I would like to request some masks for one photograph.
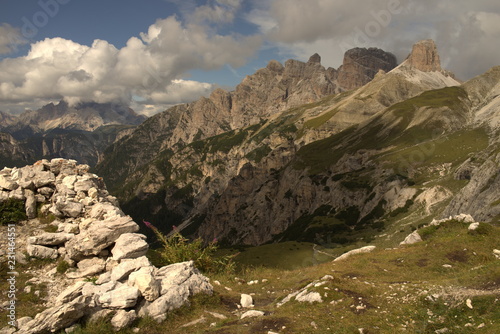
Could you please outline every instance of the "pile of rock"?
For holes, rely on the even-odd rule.
[[[88,165],[78,165],[74,160],[55,159],[39,161],[32,166],[10,169],[5,167],[0,173],[0,201],[11,198],[25,201],[26,214],[30,219],[38,217],[37,206],[41,207],[41,215],[54,215],[57,219],[52,223],[58,232],[48,233],[40,230],[38,234],[30,236],[20,236],[27,238],[27,253],[32,257],[66,261],[70,267],[65,274],[66,289],[45,304],[51,306],[33,318],[18,319],[18,333],[45,333],[58,331],[71,325],[83,318],[88,321],[103,317],[111,317],[111,322],[117,330],[129,325],[139,316],[150,316],[158,321],[164,320],[169,312],[187,303],[190,296],[199,293],[211,294],[213,289],[207,278],[199,273],[192,262],[179,263],[159,268],[154,267],[145,255],[148,250],[148,244],[144,235],[137,233],[140,227],[119,208],[115,197],[109,195],[101,178],[88,172]],[[89,278],[96,279],[94,284]]]

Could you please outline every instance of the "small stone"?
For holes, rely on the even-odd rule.
[[[253,307],[253,301],[252,296],[251,296],[247,294],[241,294],[240,303],[243,308],[248,308]]]
[[[472,223],[468,226],[468,231],[474,231],[478,229],[476,228],[479,228],[480,223],[476,222]]]
[[[241,319],[253,317],[260,317],[265,315],[265,313],[261,311],[254,310],[250,310],[242,314],[240,318]]]
[[[466,305],[468,308],[473,309],[472,303],[471,299],[467,299],[466,301]]]

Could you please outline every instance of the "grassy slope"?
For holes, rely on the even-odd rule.
[[[492,251],[498,244],[498,235],[500,228],[486,225],[481,229],[483,234],[468,233],[466,224],[450,222],[437,229],[427,228],[425,241],[414,245],[385,250],[379,249],[372,253],[353,256],[348,260],[289,270],[257,268],[244,270],[234,275],[221,275],[210,278],[220,281],[221,285],[215,285],[215,296],[198,296],[194,298],[191,307],[186,307],[170,315],[166,322],[159,325],[145,318],[136,324],[141,333],[267,333],[271,331],[282,333],[359,333],[359,328],[364,328],[366,333],[398,333],[404,330],[408,333],[433,333],[437,330],[447,328],[453,333],[500,333],[500,291],[500,261],[493,256]],[[292,301],[279,308],[275,305],[290,293],[325,275],[333,275],[327,284],[310,290],[320,292],[324,303],[304,304]],[[238,315],[243,312],[236,307],[241,293],[253,293],[255,309],[267,312],[265,317],[239,320]],[[108,322],[102,322],[75,333],[112,333]],[[205,316],[205,322],[185,328],[179,327]],[[217,312],[229,317],[225,320],[218,320],[205,311]],[[259,279],[259,284],[249,285],[245,282]],[[467,299],[471,299],[472,309],[465,305]],[[122,333],[132,333],[131,329]],[[442,267],[449,263],[450,268]]]

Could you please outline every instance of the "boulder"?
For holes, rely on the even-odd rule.
[[[35,176],[33,180],[34,185],[36,188],[40,188],[54,184],[56,179],[54,174],[50,171],[35,171]]]
[[[247,294],[241,294],[240,303],[240,305],[244,308],[254,307],[253,306],[253,300],[252,296],[251,296]]]
[[[95,187],[91,187],[88,191],[88,196],[93,199],[97,199],[98,197],[98,191]]]
[[[213,288],[208,279],[199,272],[194,266],[193,261],[185,261],[187,262],[178,263],[166,266],[158,269],[157,278],[161,280],[161,287],[162,285],[161,295],[165,294],[173,287],[180,285],[188,286],[189,290],[191,294],[204,293],[210,294],[213,292]]]
[[[93,205],[87,217],[98,220],[103,220],[107,218],[111,218],[119,216],[124,216],[124,214],[122,210],[121,210],[116,206],[111,203],[106,202],[102,203],[103,202]]]
[[[111,322],[112,325],[115,330],[118,331],[129,326],[137,319],[137,315],[135,310],[126,311],[124,310],[120,310],[112,317]]]
[[[88,302],[86,297],[81,296],[71,302],[49,308],[36,315],[36,316],[33,320],[28,322],[20,329],[20,333],[42,333],[57,332],[68,327],[77,321],[85,315],[85,312],[88,308]]]
[[[46,198],[50,198],[54,192],[54,189],[49,187],[41,187],[43,188],[38,188],[37,191],[40,194],[46,197]]]
[[[130,286],[121,283],[117,283],[114,289],[107,292],[101,295],[98,300],[102,307],[107,308],[123,309],[130,308],[135,306],[140,295],[140,291],[135,287]]]
[[[242,314],[240,318],[242,319],[247,318],[256,317],[260,317],[265,315],[265,312],[261,311],[254,310],[250,310]]]
[[[74,237],[74,234],[68,233],[44,233],[39,235],[30,237],[27,240],[29,244],[35,245],[52,246],[61,245],[68,241],[69,240]]]
[[[83,208],[83,204],[77,202],[69,201],[71,200],[67,200],[65,201],[58,201],[56,204],[56,208],[61,212],[67,216],[70,217],[75,218],[79,216],[82,212]]]
[[[66,273],[66,277],[73,279],[86,277],[93,276],[99,274],[105,270],[106,266],[105,261],[102,259],[94,257],[95,258],[85,259],[77,263],[78,270],[74,271],[70,271]]]
[[[476,222],[472,223],[468,226],[468,231],[474,231],[478,229],[480,225],[480,223]]]
[[[125,233],[120,235],[111,251],[114,260],[120,260],[126,258],[137,258],[143,256],[147,253],[149,246],[144,235],[135,233]]]
[[[24,191],[24,195],[26,199],[25,204],[25,210],[27,218],[30,219],[36,218],[37,214],[37,201],[35,195],[33,191],[29,189],[25,189]]]
[[[295,298],[296,301],[301,302],[307,302],[311,303],[318,302],[320,303],[323,302],[321,295],[317,292],[309,292],[306,290],[301,293],[298,294]]]
[[[89,297],[97,296],[98,299],[101,295],[102,295],[114,289],[117,285],[117,283],[111,281],[104,284],[98,285],[88,282],[84,285],[81,292],[83,296],[91,296]]]
[[[119,264],[111,270],[111,274],[110,279],[114,281],[119,281],[128,277],[129,274],[138,269],[142,267],[147,267],[151,266],[149,259],[145,256],[134,259],[125,259],[121,260],[120,264]]]
[[[414,231],[405,238],[400,244],[401,245],[408,245],[423,241],[418,231]]]
[[[146,301],[139,309],[139,316],[148,316],[152,318],[157,322],[161,322],[165,320],[168,313],[172,311],[181,307],[189,302],[189,298],[190,294],[188,286],[184,285],[176,285],[178,286],[173,286],[164,294],[154,301],[150,302]]]
[[[61,304],[67,303],[75,299],[81,295],[82,295],[82,290],[85,285],[89,283],[86,282],[78,282],[71,286],[70,286],[63,291],[57,296],[56,301],[55,300],[56,305]]]
[[[123,233],[130,233],[138,231],[139,227],[129,216],[125,216],[121,217],[115,217],[102,221],[89,225],[86,230],[77,235],[66,243],[66,247],[68,255],[71,259],[78,261],[87,256],[93,255],[97,255],[104,249],[112,245]]]
[[[9,192],[8,195],[8,196],[10,199],[21,200],[23,201],[27,198],[25,198],[23,190],[20,188],[18,188],[14,190]]]
[[[93,178],[87,175],[83,175],[85,176],[79,176],[77,180],[74,184],[74,190],[77,192],[82,191],[86,193],[92,188],[94,188],[96,185]]]
[[[30,256],[43,259],[55,259],[59,256],[57,249],[55,249],[43,246],[35,245],[28,245],[26,249],[29,256]]]
[[[15,182],[9,177],[4,175],[0,175],[0,188],[10,191],[14,190],[18,188],[18,184]]]
[[[151,266],[149,267],[143,267],[137,271],[131,273],[128,280],[128,285],[138,288],[145,300],[149,301],[153,301],[160,296],[161,289],[161,285],[160,281],[155,278],[155,268]]]
[[[338,257],[333,260],[334,262],[338,261],[343,260],[351,256],[356,254],[367,253],[371,252],[377,247],[375,246],[367,246],[347,252]]]

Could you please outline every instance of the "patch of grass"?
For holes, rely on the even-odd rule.
[[[323,113],[321,115],[314,118],[310,119],[304,123],[304,128],[309,129],[314,129],[318,128],[324,124],[329,120],[338,112],[337,108],[330,110]]]
[[[25,201],[12,199],[7,199],[9,200],[0,203],[0,225],[6,225],[10,223],[17,223],[23,220],[27,219],[24,202]]]
[[[60,274],[64,274],[70,267],[70,266],[67,261],[62,260],[57,264],[56,271]]]
[[[264,145],[259,147],[248,153],[245,157],[249,159],[250,160],[257,162],[255,163],[260,163],[262,159],[268,155],[272,150],[268,145]]]

